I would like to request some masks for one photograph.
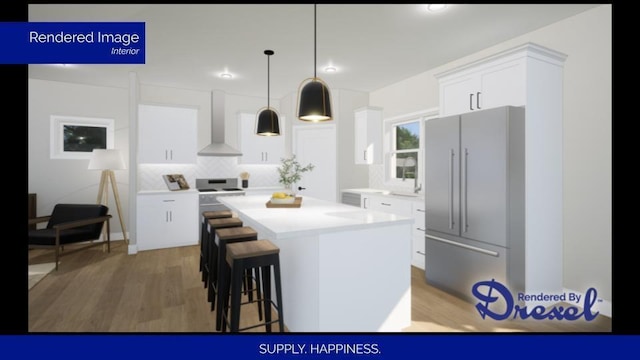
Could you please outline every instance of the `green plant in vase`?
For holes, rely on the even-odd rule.
[[[293,185],[301,180],[303,173],[308,172],[313,170],[315,166],[311,163],[303,167],[296,159],[295,155],[290,156],[292,157],[286,158],[281,158],[281,166],[277,168],[279,175],[279,183],[289,190],[291,194],[295,196],[296,192]]]

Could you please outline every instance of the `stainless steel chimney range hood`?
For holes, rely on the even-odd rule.
[[[198,156],[243,156],[240,151],[225,143],[225,95],[223,91],[219,90],[213,90],[211,94],[211,143],[198,152]]]

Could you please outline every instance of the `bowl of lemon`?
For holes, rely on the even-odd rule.
[[[272,195],[271,199],[271,203],[276,204],[291,204],[295,202],[295,196],[282,192],[274,192]]]

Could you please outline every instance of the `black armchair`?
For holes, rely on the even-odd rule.
[[[70,254],[91,247],[104,244],[104,242],[92,243],[86,246],[61,254],[61,247],[67,244],[87,242],[99,239],[104,225],[106,221],[106,244],[109,253],[110,251],[110,228],[109,221],[112,216],[108,214],[108,207],[98,204],[57,204],[54,208],[50,216],[38,217],[29,220],[29,225],[45,222],[47,222],[46,228],[42,229],[29,230],[28,235],[29,248],[54,248],[55,252],[56,271],[58,268],[58,261],[60,256]]]

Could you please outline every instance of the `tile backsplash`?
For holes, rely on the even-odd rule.
[[[238,178],[238,185],[242,184],[239,176],[241,172],[245,171],[250,174],[249,183],[249,187],[266,187],[279,186],[277,169],[278,165],[266,165],[238,164],[238,157],[198,156],[197,164],[140,164],[138,168],[138,191],[153,190],[168,190],[161,175],[167,174],[180,173],[184,175],[190,187],[195,189],[195,178]]]

